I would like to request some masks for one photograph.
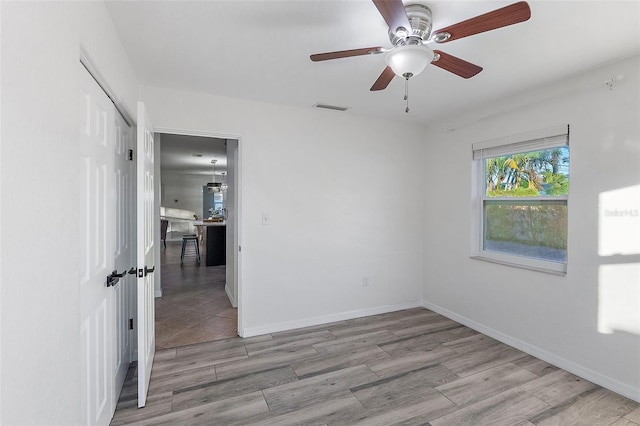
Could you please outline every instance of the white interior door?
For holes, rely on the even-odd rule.
[[[137,254],[138,282],[137,286],[138,380],[138,407],[145,407],[155,348],[155,330],[154,287],[153,272],[155,268],[154,263],[154,150],[154,130],[143,103],[138,101],[137,115],[138,121],[137,136]]]
[[[124,382],[131,358],[130,324],[129,320],[133,318],[133,303],[135,296],[136,277],[127,273],[135,262],[133,257],[132,242],[131,217],[135,211],[132,195],[132,184],[133,163],[130,159],[129,153],[133,148],[133,133],[131,128],[117,112],[115,118],[114,140],[115,162],[114,178],[115,184],[115,216],[114,268],[120,276],[124,274],[114,286],[114,293],[113,315],[115,319],[115,339],[113,348],[114,354],[113,376],[115,377],[114,400],[117,401]]]
[[[81,210],[78,233],[85,236],[80,253],[80,274],[79,278],[81,313],[83,424],[108,425],[115,409],[113,367],[115,363],[113,350],[114,336],[114,293],[112,287],[107,287],[107,277],[113,271],[114,210],[113,198],[114,184],[113,169],[114,165],[113,134],[115,108],[107,96],[84,67],[79,62],[80,96],[80,129],[79,144],[80,160],[78,181]]]

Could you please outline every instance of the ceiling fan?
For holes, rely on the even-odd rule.
[[[433,50],[427,45],[434,43],[440,44],[526,21],[531,17],[530,7],[524,0],[440,29],[432,32],[432,12],[426,5],[418,3],[403,4],[402,0],[372,0],[389,27],[389,38],[393,46],[390,50],[383,47],[371,47],[315,54],[311,55],[310,59],[315,62],[355,56],[384,53],[387,66],[369,90],[374,91],[384,90],[396,74],[407,80],[423,71],[427,65],[431,64],[464,78],[470,78],[481,72],[483,68],[439,50]],[[409,99],[405,92],[405,100]]]

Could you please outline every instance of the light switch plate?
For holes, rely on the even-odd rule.
[[[270,217],[268,213],[262,213],[262,225],[270,225],[271,222]]]

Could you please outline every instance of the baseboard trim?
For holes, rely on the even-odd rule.
[[[162,291],[161,289],[159,290],[155,290],[154,294],[155,298],[159,298],[162,297]]]
[[[237,308],[237,304],[236,300],[233,296],[229,288],[228,284],[225,284],[225,291],[230,302],[232,306],[232,307]]]
[[[422,301],[422,306],[466,326],[542,360],[601,386],[637,402],[640,402],[640,390],[604,375],[567,359],[525,342],[468,318],[451,311],[438,305],[426,301]]]
[[[423,307],[420,301],[402,304],[390,305],[350,311],[327,315],[277,323],[268,324],[255,327],[244,327],[240,334],[244,338],[277,332],[290,330],[335,322],[345,320],[380,314],[414,308]]]

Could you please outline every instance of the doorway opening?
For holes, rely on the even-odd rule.
[[[156,289],[155,312],[156,348],[162,349],[236,337],[238,333],[238,255],[238,151],[239,139],[205,135],[183,134],[163,131],[156,133],[160,164],[160,184],[159,199],[162,241],[159,245],[160,287]]]

